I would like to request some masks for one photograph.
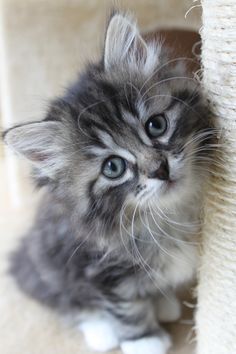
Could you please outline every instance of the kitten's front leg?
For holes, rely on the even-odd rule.
[[[142,354],[146,353],[151,354],[166,354],[171,345],[171,342],[169,337],[166,333],[162,333],[162,335],[158,335],[148,336],[134,340],[125,341],[121,343],[121,348],[123,353],[126,354]]]
[[[180,302],[177,298],[173,293],[172,293],[167,296],[162,295],[157,298],[153,300],[155,312],[157,320],[161,322],[174,322],[178,320],[181,316],[181,306]]]
[[[159,326],[156,320],[152,302],[149,300],[139,300],[132,302],[121,302],[110,304],[110,312],[98,312],[85,320],[80,327],[84,335],[88,345],[94,350],[100,351],[107,351],[119,346],[124,354],[166,354],[171,344],[170,337]]]
[[[121,331],[123,331],[123,337],[121,337],[121,344],[120,344],[123,354],[142,354],[146,353],[151,354],[166,354],[171,345],[170,337],[165,331],[161,329],[157,321],[152,301],[148,299],[149,300],[140,300],[135,303],[131,304],[129,309],[124,313],[123,328],[121,326]]]
[[[102,312],[98,312],[89,317],[81,323],[79,327],[83,334],[86,342],[89,347],[93,350],[100,352],[106,352],[119,347],[119,340],[117,334],[113,325],[113,322],[111,318]]]

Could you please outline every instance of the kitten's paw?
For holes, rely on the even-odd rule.
[[[168,298],[162,297],[156,300],[155,307],[156,316],[159,322],[173,322],[178,320],[181,316],[181,306],[180,301],[174,296],[172,296]]]
[[[94,320],[89,320],[82,323],[80,326],[81,331],[82,331],[88,346],[93,350],[101,352],[105,352],[113,349],[118,347],[119,345],[118,339],[113,331],[109,322],[105,320],[101,319],[92,319]]]
[[[156,336],[150,337],[144,337],[140,339],[134,340],[125,341],[121,343],[121,349],[123,353],[124,354],[166,354],[171,345],[171,341],[169,335],[165,334],[160,337]]]

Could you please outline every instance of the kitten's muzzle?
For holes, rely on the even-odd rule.
[[[160,180],[167,181],[169,180],[169,165],[167,160],[165,158],[160,164],[159,168],[156,170],[148,174],[148,178],[156,178]]]

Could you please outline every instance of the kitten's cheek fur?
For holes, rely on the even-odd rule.
[[[171,345],[171,341],[169,335],[165,334],[164,333],[162,337],[155,336],[151,337],[146,337],[136,340],[131,340],[121,343],[121,349],[123,354],[166,354]]]

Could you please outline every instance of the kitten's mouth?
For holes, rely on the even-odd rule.
[[[163,183],[160,189],[156,190],[156,188],[154,187],[149,190],[143,190],[141,195],[139,196],[141,203],[142,204],[156,196],[156,193],[160,196],[173,191],[179,183],[179,179],[170,179],[164,182]]]
[[[164,185],[164,192],[168,192],[172,190],[174,189],[172,188],[175,188],[178,182],[178,181],[176,178],[175,180],[171,179],[167,181],[166,182]]]
[[[167,186],[168,188],[172,188],[177,184],[177,180],[170,180],[168,181],[167,182]]]

